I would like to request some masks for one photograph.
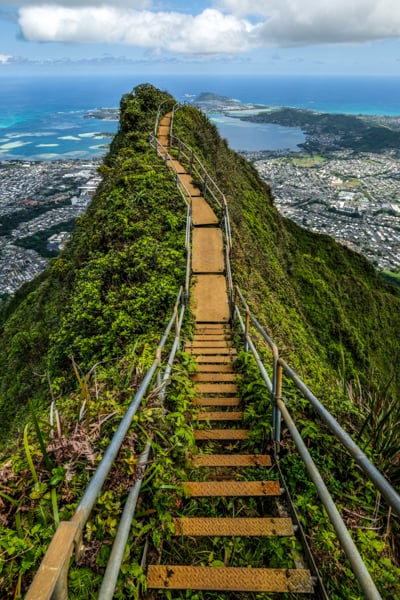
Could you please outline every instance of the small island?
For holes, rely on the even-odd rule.
[[[84,114],[84,118],[89,119],[96,119],[106,121],[119,121],[119,115],[120,113],[119,108],[110,107],[112,108],[104,108],[104,107],[88,111]]]

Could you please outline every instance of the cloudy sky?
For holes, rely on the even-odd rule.
[[[173,72],[230,73],[363,74],[400,74],[400,0],[103,0],[0,0],[0,72],[23,65],[78,65],[82,64],[127,66],[133,63],[159,70]]]

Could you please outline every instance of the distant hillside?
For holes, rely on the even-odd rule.
[[[359,152],[381,152],[387,150],[398,150],[400,146],[400,135],[398,119],[393,119],[393,127],[390,118],[382,119],[365,117],[360,117],[353,115],[322,113],[301,109],[284,107],[273,111],[266,111],[253,115],[240,117],[241,119],[253,122],[278,124],[284,126],[301,128],[307,135],[306,143],[300,144],[304,149],[313,152],[332,151],[347,149]]]
[[[218,134],[216,127],[194,108],[186,107],[177,113],[176,132],[200,153],[226,194],[233,225],[233,262],[235,279],[250,297],[254,307],[278,343],[291,357],[298,368],[307,373],[311,367],[318,372],[328,369],[333,377],[335,372],[348,381],[358,377],[368,389],[389,385],[395,395],[399,392],[400,380],[396,366],[399,350],[398,344],[393,333],[400,324],[400,296],[397,290],[383,281],[370,263],[358,254],[340,245],[327,236],[315,234],[301,228],[279,215],[273,204],[268,188],[251,165],[230,149]]]

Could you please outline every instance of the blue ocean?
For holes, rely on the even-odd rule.
[[[28,160],[85,159],[104,155],[111,136],[117,130],[118,122],[84,118],[87,111],[102,107],[117,107],[122,95],[147,80],[143,76],[127,75],[109,75],[15,76],[3,73],[0,77],[0,160],[23,159]],[[261,76],[257,77],[175,76],[149,76],[148,82],[171,93],[178,101],[187,102],[201,92],[211,92],[237,99],[242,102],[271,106],[287,106],[304,108],[323,112],[357,114],[400,115],[400,77],[331,77]],[[260,125],[244,122],[222,115],[210,116],[234,150],[255,150],[298,149],[297,145],[305,138],[300,130],[272,125]]]

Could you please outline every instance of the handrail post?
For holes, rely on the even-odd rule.
[[[189,166],[189,174],[192,175],[193,166],[194,158],[194,152],[192,148],[191,153],[191,154]]]
[[[250,325],[250,312],[248,307],[246,307],[246,311],[245,328],[245,339],[244,348],[245,352],[248,352],[249,350],[248,338]]]
[[[236,285],[235,288],[232,288],[231,293],[231,304],[230,309],[231,307],[231,312],[230,321],[233,328],[236,310],[237,305],[238,307],[238,297],[239,299],[238,292]]]
[[[207,174],[205,174],[203,184],[203,197],[206,198],[207,190]]]
[[[278,400],[282,400],[283,368],[278,359],[274,358],[273,388],[273,403],[272,416],[273,438],[275,449],[275,453],[279,455],[279,446],[281,438],[281,414],[278,405]]]
[[[179,318],[178,310],[177,306],[174,307],[175,321],[175,336],[178,337],[180,333],[180,329]]]

